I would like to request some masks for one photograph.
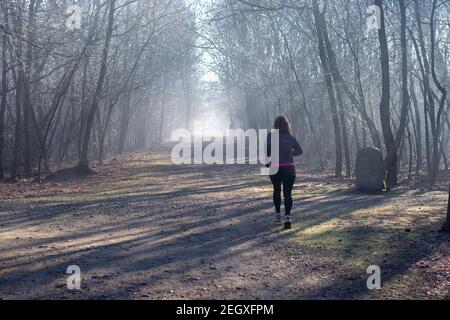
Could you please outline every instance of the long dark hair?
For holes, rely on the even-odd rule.
[[[281,132],[287,133],[291,133],[292,132],[292,128],[290,123],[287,117],[285,116],[277,116],[274,122],[274,129],[278,129]]]

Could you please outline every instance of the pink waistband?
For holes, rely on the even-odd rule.
[[[280,164],[272,164],[272,166],[277,167],[293,167],[295,166],[294,163],[282,163]]]

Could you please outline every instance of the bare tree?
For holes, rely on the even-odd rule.
[[[113,29],[115,13],[115,5],[116,1],[114,0],[109,1],[109,6],[108,23],[106,33],[105,42],[102,54],[101,66],[99,76],[97,83],[96,88],[94,95],[92,99],[92,103],[88,111],[87,115],[83,141],[82,143],[81,152],[78,165],[78,170],[85,172],[89,172],[88,150],[91,137],[91,133],[95,115],[98,109],[100,100],[100,96],[102,93],[103,86],[106,75],[107,69],[107,63]]]

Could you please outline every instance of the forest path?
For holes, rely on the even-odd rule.
[[[450,237],[436,232],[443,221],[447,195],[445,191],[399,190],[373,195],[356,194],[347,181],[300,174],[294,192],[293,229],[287,231],[272,221],[271,187],[268,178],[255,175],[257,168],[245,166],[173,166],[165,149],[158,153],[140,153],[109,160],[100,170],[100,175],[74,181],[47,182],[43,184],[0,185],[0,299],[41,299],[220,299],[395,298],[449,298],[450,284]],[[376,264],[382,268],[382,290],[370,291],[366,288],[367,266]],[[82,274],[81,291],[69,291],[66,286],[68,265],[79,265]]]

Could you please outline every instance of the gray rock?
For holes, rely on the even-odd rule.
[[[380,191],[384,189],[384,171],[383,156],[381,151],[377,148],[372,147],[368,147],[362,149],[358,151],[355,170],[356,182],[356,189],[359,191]]]

